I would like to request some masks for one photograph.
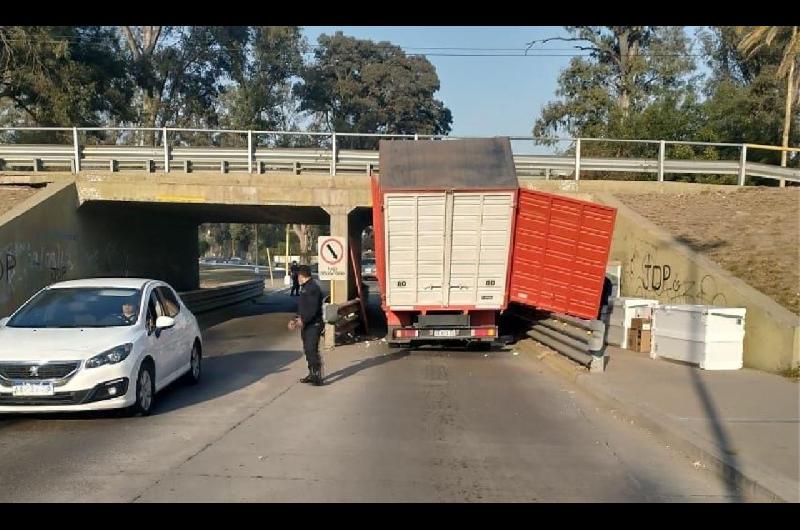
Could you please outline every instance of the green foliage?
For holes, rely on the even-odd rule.
[[[582,48],[593,51],[588,58],[574,58],[559,77],[556,95],[560,98],[545,105],[532,130],[538,136],[568,135],[574,137],[624,138],[780,145],[786,99],[785,86],[776,74],[783,56],[775,50],[782,50],[789,33],[778,33],[773,48],[763,47],[746,56],[737,48],[742,38],[733,27],[714,27],[699,32],[697,36],[710,72],[703,84],[688,54],[692,48],[681,27],[569,27],[571,37],[562,39],[583,42]],[[584,156],[620,156],[656,158],[657,145],[587,142],[581,144]],[[739,149],[727,147],[673,145],[668,147],[666,157],[676,159],[738,160]],[[677,175],[671,178],[699,182],[734,183],[736,176]],[[747,160],[777,164],[781,155],[776,151],[750,150]],[[800,144],[800,128],[795,126],[791,131],[789,145]],[[625,61],[623,51],[639,49]],[[650,175],[628,175],[632,178],[655,178]],[[798,165],[800,156],[788,165]],[[795,107],[795,124],[800,115]],[[593,175],[589,178],[603,178],[607,176]],[[554,143],[545,139],[539,143]]]
[[[279,129],[296,130],[297,126],[292,111],[295,105],[291,92],[292,78],[300,73],[303,63],[303,53],[305,46],[299,27],[285,26],[261,26],[248,28],[248,39],[247,56],[242,68],[232,76],[236,85],[224,94],[221,101],[221,123],[225,128],[272,130]]]
[[[295,92],[301,102],[300,109],[311,113],[324,129],[338,132],[446,134],[451,130],[452,114],[433,94],[441,87],[434,67],[425,57],[407,56],[399,47],[386,42],[377,43],[345,36],[339,31],[334,36],[320,35],[314,61],[303,70],[303,82],[296,87]],[[377,146],[377,139],[341,137],[341,148],[371,148]]]
[[[200,256],[202,256],[206,255],[209,250],[211,245],[210,244],[205,238],[201,237],[199,238],[198,239],[198,252]]]
[[[70,27],[60,26],[38,26],[34,27],[0,26],[0,100],[12,101],[15,111],[11,120],[17,124],[47,126],[100,126],[112,119],[128,119],[132,117],[130,106],[133,90],[132,80],[125,66],[116,34],[112,29],[95,26]]]
[[[591,51],[589,58],[574,57],[567,68],[559,75],[557,94],[561,99],[546,104],[534,125],[533,132],[535,136],[546,137],[562,134],[587,137],[633,138],[637,129],[642,127],[641,114],[654,103],[664,106],[684,104],[683,100],[691,93],[695,78],[691,76],[695,64],[687,54],[692,48],[681,27],[643,26],[578,26],[567,27],[571,37],[545,40],[567,40],[585,43],[578,48]]]

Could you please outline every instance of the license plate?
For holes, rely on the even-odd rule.
[[[53,383],[19,383],[12,386],[12,396],[50,396],[54,395]]]
[[[457,330],[434,330],[433,332],[433,336],[438,337],[453,337],[457,336]]]

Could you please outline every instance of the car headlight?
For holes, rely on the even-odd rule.
[[[93,368],[108,364],[115,364],[123,361],[130,353],[133,347],[133,343],[127,343],[108,350],[93,357],[86,361],[85,366],[87,368]]]

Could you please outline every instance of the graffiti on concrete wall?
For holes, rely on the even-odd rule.
[[[632,291],[633,296],[657,299],[667,303],[680,304],[699,304],[721,306],[727,305],[726,297],[719,289],[712,274],[699,274],[699,271],[692,271],[659,258],[657,250],[652,244],[638,240],[634,246],[624,274],[627,285],[627,291]]]
[[[66,279],[74,268],[74,264],[69,251],[64,243],[59,240],[64,238],[50,236],[33,241],[16,241],[8,244],[0,250],[0,304],[6,304],[21,301],[13,299],[16,291],[17,296],[28,297],[32,291],[50,283]]]

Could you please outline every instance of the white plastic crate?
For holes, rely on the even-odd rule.
[[[655,308],[653,316],[653,358],[662,357],[696,364],[706,370],[735,370],[743,367],[743,345],[746,308],[725,308],[702,305],[667,305]]]
[[[633,318],[652,318],[653,309],[659,305],[659,300],[625,297],[613,299],[612,311],[610,316],[607,337],[607,344],[614,345],[623,348],[627,348],[628,333]]]

